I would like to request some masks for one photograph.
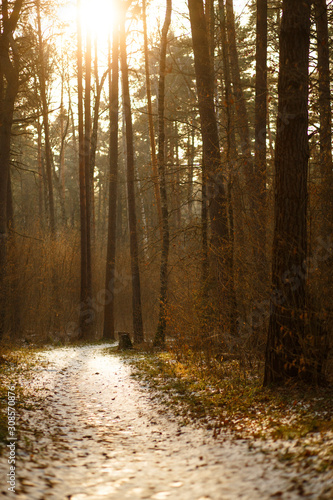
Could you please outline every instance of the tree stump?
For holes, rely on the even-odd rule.
[[[132,343],[130,336],[130,334],[126,332],[118,332],[118,336],[119,342],[118,350],[124,350],[131,349],[133,348]]]

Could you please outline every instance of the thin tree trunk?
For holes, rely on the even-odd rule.
[[[260,281],[263,275],[267,275],[265,246],[266,242],[266,154],[267,122],[267,0],[257,0],[257,28],[256,51],[256,86],[255,109],[255,163],[254,174],[256,190],[255,196],[256,212],[261,223],[257,225],[257,235],[255,247],[255,254],[262,270]]]
[[[42,138],[41,125],[38,117],[36,122],[37,130],[37,146],[38,150],[37,154],[38,170],[39,175],[38,180],[38,196],[39,218],[39,223],[41,228],[44,229],[44,221],[43,198],[43,186],[45,181],[43,176],[42,155]]]
[[[251,155],[250,136],[248,115],[240,74],[239,62],[236,41],[236,37],[235,22],[233,6],[233,0],[226,0],[226,15],[229,51],[231,71],[232,80],[235,98],[235,108],[238,125],[237,129],[241,142],[241,149],[247,163],[245,169],[245,173],[250,177],[252,173],[251,168],[252,163],[250,162]]]
[[[235,231],[233,202],[233,198],[232,194],[234,187],[235,172],[233,166],[237,156],[236,147],[236,143],[234,127],[232,99],[230,65],[228,54],[225,8],[222,0],[219,0],[219,5],[221,29],[222,52],[224,79],[224,88],[226,124],[226,160],[228,172],[228,208],[230,235],[230,248],[229,255],[230,275],[229,279],[230,287],[230,299],[231,303],[230,318],[230,333],[236,336],[237,330],[236,310],[237,304],[234,282],[234,258],[235,236]]]
[[[167,38],[169,27],[171,22],[172,4],[172,0],[166,0],[166,13],[161,38],[160,61],[158,96],[158,130],[159,134],[158,145],[158,164],[160,191],[162,210],[162,228],[163,230],[161,256],[160,275],[160,293],[159,302],[160,306],[158,323],[154,343],[155,346],[162,346],[165,344],[167,301],[168,279],[169,240],[169,220],[168,205],[166,185],[165,144],[165,124],[164,120],[165,104],[165,92],[166,60]]]
[[[106,281],[105,286],[108,296],[106,300],[104,311],[104,317],[103,338],[111,340],[115,340],[114,298],[115,288],[115,266],[116,244],[117,200],[118,157],[118,140],[119,90],[118,79],[119,81],[119,30],[118,26],[114,26],[113,30],[112,51],[112,78],[111,75],[111,58],[110,41],[109,44],[109,93],[110,117],[110,138],[109,161],[110,172],[109,173],[109,209],[106,272]]]
[[[52,167],[52,153],[50,141],[49,123],[48,114],[48,106],[46,92],[45,66],[46,62],[44,55],[41,23],[40,4],[40,0],[36,0],[37,12],[38,37],[39,51],[39,77],[42,106],[43,122],[44,129],[45,149],[46,171],[48,189],[50,225],[51,234],[55,235],[55,220],[54,197],[53,190]]]
[[[275,221],[273,247],[272,285],[273,291],[271,299],[265,370],[264,385],[284,383],[291,378],[304,378],[311,377],[305,346],[306,278],[305,264],[307,255],[307,184],[309,149],[308,144],[308,80],[311,0],[284,0],[280,39],[280,65],[278,90],[279,94],[275,161]]]
[[[122,14],[120,37],[120,53],[122,76],[123,99],[126,128],[127,171],[128,210],[129,218],[130,244],[132,282],[133,329],[134,337],[134,342],[138,344],[144,341],[143,332],[142,314],[141,301],[141,293],[138,248],[136,207],[135,200],[134,157],[133,131],[131,107],[128,76],[128,69],[126,45],[125,18],[126,14],[125,9]]]
[[[84,110],[84,132],[85,154],[85,173],[86,195],[86,205],[87,231],[86,235],[87,241],[87,284],[88,298],[92,298],[92,266],[91,243],[91,215],[92,201],[91,188],[93,181],[91,177],[90,160],[91,134],[91,34],[88,29],[86,40],[85,63],[85,87]]]
[[[314,0],[317,34],[317,47],[318,57],[319,89],[320,132],[320,160],[322,184],[322,209],[324,222],[323,223],[323,236],[326,237],[332,233],[333,225],[333,184],[332,161],[332,135],[331,120],[332,116],[331,111],[330,74],[329,55],[329,39],[328,28],[327,7],[326,0]]]
[[[77,0],[77,14],[78,18],[77,23],[78,48],[77,52],[78,78],[78,120],[79,124],[78,128],[79,150],[79,176],[80,198],[80,234],[81,256],[81,282],[80,291],[79,338],[86,337],[88,316],[87,321],[85,320],[88,296],[87,260],[87,222],[86,199],[86,185],[85,162],[84,126],[83,101],[83,62],[82,39],[82,35],[80,17],[80,11],[81,1]]]
[[[149,69],[149,55],[148,50],[147,29],[146,6],[146,0],[142,0],[143,31],[144,35],[144,45],[145,67],[146,88],[147,102],[150,145],[152,169],[152,179],[154,187],[155,198],[161,239],[163,238],[162,221],[162,213],[158,169],[158,162],[156,152],[156,148],[154,128],[151,95],[151,87]]]

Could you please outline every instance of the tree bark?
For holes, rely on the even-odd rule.
[[[220,262],[218,272],[223,274],[223,258],[219,258],[220,251],[229,241],[227,214],[227,199],[225,191],[221,161],[217,123],[214,107],[214,91],[213,78],[211,67],[206,26],[202,0],[189,0],[189,6],[195,67],[199,108],[203,146],[203,161],[206,171],[207,195],[209,203],[209,208],[212,232],[211,243],[213,251],[217,254]]]
[[[40,4],[40,0],[36,0],[38,33],[39,65],[39,77],[42,106],[43,122],[44,129],[45,149],[46,171],[48,190],[50,226],[51,234],[55,235],[55,219],[54,198],[53,189],[52,166],[52,153],[50,139],[47,98],[46,93],[46,87],[45,66],[46,62],[44,54],[41,23]]]
[[[267,0],[257,0],[256,62],[256,79],[255,88],[256,92],[255,101],[255,167],[254,171],[256,188],[257,208],[257,213],[261,220],[266,221],[266,141],[267,131]],[[264,249],[266,237],[265,222],[260,225],[262,229],[259,233],[257,244]]]
[[[159,82],[158,91],[158,130],[159,134],[158,145],[158,165],[160,192],[162,213],[162,242],[160,272],[160,293],[159,302],[160,306],[158,324],[154,341],[154,345],[160,347],[165,344],[167,296],[168,284],[168,270],[169,248],[169,219],[167,193],[166,185],[165,144],[165,124],[164,120],[165,104],[165,89],[166,67],[167,36],[171,21],[172,5],[172,0],[166,0],[166,11],[164,23],[162,30],[160,56]]]
[[[90,316],[89,309],[87,312],[87,303],[89,295],[88,288],[87,244],[87,213],[86,200],[87,196],[85,162],[84,122],[83,101],[83,61],[82,38],[82,34],[80,18],[80,9],[81,1],[77,0],[77,11],[78,17],[77,24],[78,48],[77,52],[78,96],[78,120],[79,124],[78,128],[79,150],[79,178],[80,200],[80,237],[81,259],[81,273],[80,296],[79,329],[79,338],[86,337],[89,330]]]
[[[249,122],[248,115],[240,74],[239,61],[236,40],[235,20],[233,6],[233,0],[226,0],[226,16],[228,39],[231,72],[235,101],[235,108],[238,125],[237,129],[241,143],[241,151],[247,161],[245,171],[247,178],[250,178],[252,173],[252,169],[250,137]]]
[[[305,343],[306,283],[307,231],[307,183],[309,151],[308,144],[308,79],[311,0],[284,0],[280,39],[280,65],[278,89],[279,95],[275,161],[275,221],[273,247],[272,292],[265,368],[264,385],[273,384],[281,385],[291,378],[306,378],[310,376]]]
[[[156,152],[156,147],[154,129],[152,105],[151,94],[151,87],[149,69],[149,58],[148,47],[147,30],[146,7],[146,0],[142,0],[143,31],[144,35],[144,46],[145,68],[146,87],[147,103],[148,119],[149,131],[150,145],[152,168],[152,179],[154,187],[155,198],[161,239],[163,238],[162,221],[162,213],[160,191],[159,185],[158,162]]]
[[[8,218],[8,187],[10,172],[10,156],[11,134],[13,120],[14,108],[19,88],[19,61],[17,51],[15,50],[13,36],[18,22],[22,7],[23,0],[16,0],[13,6],[10,17],[8,14],[8,4],[3,2],[2,9],[2,31],[0,35],[0,78],[1,84],[0,107],[0,121],[1,125],[0,130],[0,295],[0,340],[2,339],[5,329],[6,296],[5,281],[7,258]]]
[[[126,12],[123,8],[121,23],[120,34],[120,53],[122,76],[123,99],[126,128],[127,164],[127,179],[128,205],[130,240],[131,269],[132,279],[132,296],[133,318],[134,343],[138,344],[144,341],[143,332],[142,314],[141,303],[141,292],[138,247],[136,207],[135,198],[134,158],[134,144],[131,107],[128,76],[128,69],[126,45],[125,18]]]
[[[119,91],[118,87],[119,71],[119,27],[115,25],[113,30],[112,51],[112,76],[111,73],[111,58],[109,55],[109,88],[110,122],[109,177],[109,208],[108,231],[107,256],[106,267],[106,282],[105,286],[108,296],[106,300],[104,311],[104,317],[103,338],[110,340],[115,340],[114,298],[115,288],[115,268],[116,242],[117,202],[118,155],[118,139]]]
[[[319,95],[320,131],[320,165],[321,171],[323,227],[323,236],[326,237],[332,233],[333,225],[333,184],[332,161],[332,137],[331,120],[332,116],[331,111],[330,74],[329,55],[329,39],[328,28],[327,7],[326,0],[314,0],[317,35],[317,43],[319,84]]]

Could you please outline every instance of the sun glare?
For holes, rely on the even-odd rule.
[[[102,39],[107,39],[118,16],[118,11],[116,1],[108,0],[81,0],[81,21],[83,30],[89,30],[92,34],[92,35]]]

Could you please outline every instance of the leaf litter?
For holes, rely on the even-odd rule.
[[[219,388],[212,382],[206,392],[204,384],[195,386],[196,378],[192,372],[185,384],[175,376],[174,382],[163,373],[158,355],[154,359],[140,355],[120,356],[102,344],[51,349],[36,353],[34,357],[36,370],[29,371],[29,362],[17,374],[17,381],[22,388],[19,406],[16,499],[66,499],[77,500],[106,498],[113,499],[146,499],[211,500],[280,498],[285,500],[299,498],[328,499],[333,497],[332,467],[310,466],[318,451],[311,441],[316,433],[307,436],[304,459],[290,460],[297,442],[266,435],[266,441],[248,438],[244,430],[251,428],[260,410],[254,404],[251,413],[244,421],[244,412],[237,413],[237,399],[234,394],[234,415],[228,413]],[[151,373],[145,379],[133,377],[133,361],[144,374],[143,360],[148,360],[150,366],[159,367],[154,378]],[[0,460],[1,477],[6,477],[8,466],[5,448]],[[323,458],[332,442],[332,436],[320,429],[324,441]],[[265,416],[261,423],[262,429],[272,429],[269,417]],[[0,493],[10,498],[5,484]],[[213,400],[206,400],[207,392]],[[175,367],[177,363],[166,363]]]

